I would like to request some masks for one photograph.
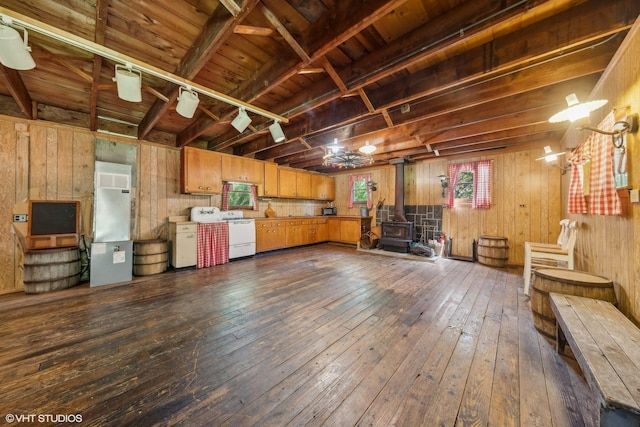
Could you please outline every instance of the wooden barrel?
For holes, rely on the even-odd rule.
[[[553,339],[556,339],[556,321],[550,303],[549,293],[554,292],[598,299],[617,304],[615,292],[612,281],[604,277],[580,271],[560,269],[539,269],[534,271],[534,278],[531,299],[531,306],[535,328],[543,334]]]
[[[23,266],[24,268],[23,277],[24,289],[25,293],[30,294],[40,293],[69,288],[76,285],[80,282],[81,265],[80,258],[80,253],[77,247],[71,248],[58,248],[27,251],[24,256]]]
[[[508,260],[508,240],[506,237],[494,236],[480,236],[477,247],[477,254],[478,262],[484,265],[495,267],[505,267]]]
[[[158,274],[166,271],[168,260],[168,245],[166,240],[144,240],[142,241],[134,241],[133,246],[133,274],[136,276],[142,276]]]

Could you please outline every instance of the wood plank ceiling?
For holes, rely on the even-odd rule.
[[[153,2],[116,0],[38,0],[4,0],[0,12],[28,17],[196,83],[287,118],[285,143],[275,144],[268,131],[269,119],[250,113],[253,123],[240,135],[230,124],[238,108],[204,95],[193,119],[182,118],[175,110],[179,86],[143,73],[143,101],[135,104],[118,98],[113,80],[115,62],[32,31],[28,37],[37,66],[33,70],[17,71],[0,66],[0,111],[7,115],[51,121],[116,133],[170,145],[206,144],[208,148],[321,172],[325,146],[336,140],[354,150],[367,142],[376,146],[375,165],[399,157],[411,160],[460,155],[515,146],[541,146],[558,140],[568,125],[547,123],[548,117],[566,106],[564,97],[572,92],[585,100],[640,12],[640,2],[624,0],[467,0],[158,0]]]

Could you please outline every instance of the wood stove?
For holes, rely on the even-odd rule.
[[[379,242],[383,250],[402,253],[409,253],[414,234],[414,222],[408,222],[390,221],[390,222],[381,222],[381,231],[382,235]]]

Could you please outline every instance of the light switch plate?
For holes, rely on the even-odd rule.
[[[630,201],[633,203],[639,203],[640,201],[640,190],[638,189],[633,189],[629,191],[630,197]]]

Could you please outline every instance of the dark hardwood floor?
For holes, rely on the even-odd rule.
[[[38,295],[11,294],[0,297],[0,424],[5,426],[6,415],[80,414],[84,425],[143,426],[151,425],[228,426],[254,425],[401,426],[596,426],[597,407],[574,361],[556,354],[551,343],[534,329],[529,303],[523,293],[521,269],[497,269],[463,261],[441,260],[435,264],[387,257],[328,244],[261,255],[210,268],[167,273],[141,278],[130,283],[93,288],[83,285],[71,289]]]

